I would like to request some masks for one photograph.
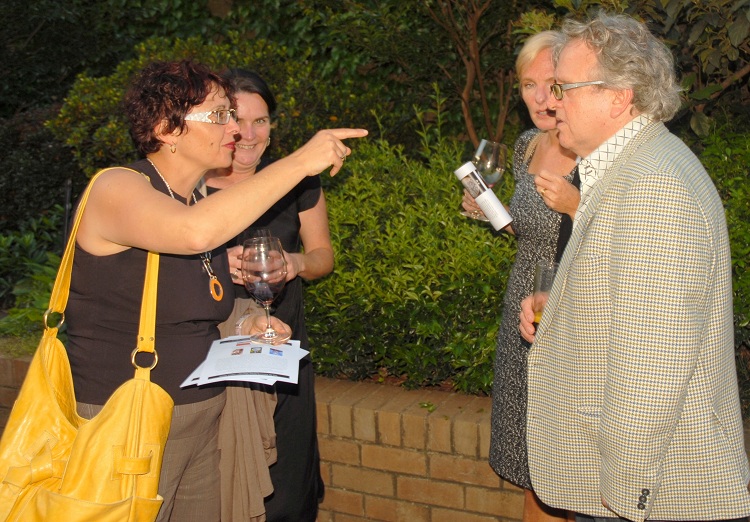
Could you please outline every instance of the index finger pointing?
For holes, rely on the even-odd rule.
[[[364,129],[338,128],[328,130],[337,138],[341,140],[345,139],[354,138],[359,138],[364,137],[368,135],[368,130]]]

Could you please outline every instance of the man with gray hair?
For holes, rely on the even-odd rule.
[[[745,452],[734,356],[731,263],[723,205],[709,177],[691,150],[664,126],[681,105],[671,52],[640,23],[627,16],[602,14],[586,23],[566,21],[555,54],[556,67],[551,110],[555,110],[560,144],[578,154],[582,196],[569,241],[537,331],[529,298],[522,303],[520,331],[533,344],[528,359],[528,449],[531,478],[535,491],[545,503],[578,513],[578,519],[621,518],[637,521],[732,520],[750,515],[750,470]]]

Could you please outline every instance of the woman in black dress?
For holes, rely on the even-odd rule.
[[[276,432],[277,461],[269,467],[274,492],[265,499],[266,517],[269,522],[292,521],[296,522],[313,521],[317,518],[318,504],[323,495],[317,440],[313,366],[308,355],[300,363],[298,384],[278,383],[274,386],[277,398],[273,419]],[[329,232],[327,211],[319,177],[309,177],[301,182],[253,224],[249,228],[269,228],[272,235],[281,239],[288,267],[287,283],[282,293],[274,302],[274,315],[291,326],[293,339],[299,340],[303,349],[309,350],[304,314],[302,279],[311,280],[327,275],[333,268],[334,258]],[[240,138],[237,142],[233,162],[229,168],[211,171],[205,178],[209,194],[251,177],[270,163],[263,155],[270,143],[271,118],[277,106],[274,97],[265,81],[254,72],[234,69],[225,75],[236,89],[238,122],[240,126]],[[244,235],[240,234],[230,245],[230,265],[235,280],[239,275],[237,258]],[[237,298],[245,300],[249,297],[242,285],[235,286]]]

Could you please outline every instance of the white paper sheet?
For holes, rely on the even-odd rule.
[[[309,352],[300,348],[300,341],[291,340],[279,345],[260,344],[253,342],[246,336],[232,336],[213,342],[206,358],[180,386],[184,387],[226,381],[239,381],[272,384],[278,381],[293,383],[298,383],[299,360]]]

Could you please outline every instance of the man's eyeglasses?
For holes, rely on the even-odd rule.
[[[193,121],[224,125],[229,123],[231,118],[236,120],[236,113],[235,109],[221,109],[212,111],[197,113],[192,113],[185,116],[184,121]]]
[[[569,83],[565,84],[555,83],[551,84],[550,89],[552,94],[558,101],[563,99],[563,93],[568,90],[591,85],[601,85],[605,83],[604,81],[587,81],[585,82]]]

